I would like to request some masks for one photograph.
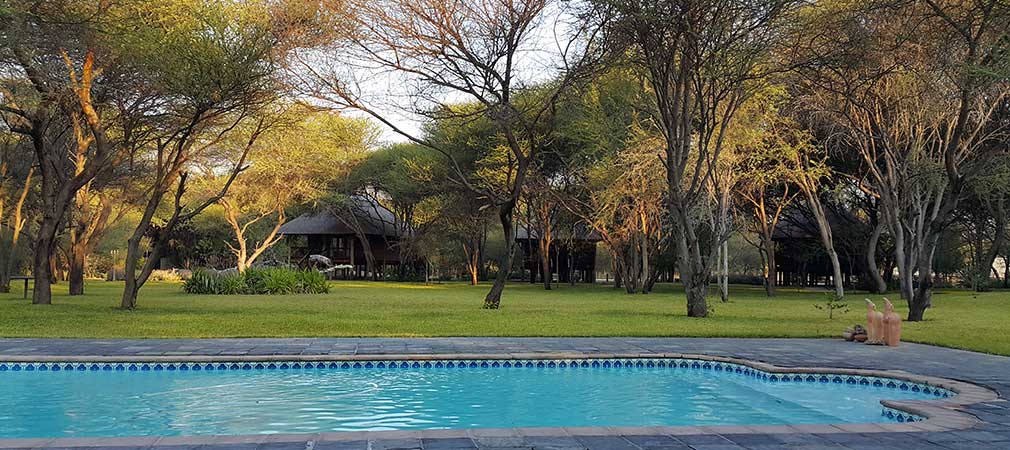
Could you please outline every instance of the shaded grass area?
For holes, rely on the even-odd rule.
[[[92,281],[83,297],[66,296],[66,284],[57,285],[52,306],[33,306],[21,298],[20,285],[15,285],[15,292],[0,295],[0,337],[133,338],[435,336],[672,336],[695,337],[837,337],[845,326],[865,321],[862,293],[849,294],[850,311],[830,319],[812,304],[826,302],[828,294],[816,291],[781,289],[778,297],[766,298],[761,287],[733,286],[728,304],[710,298],[714,311],[709,319],[686,318],[685,296],[678,285],[661,285],[650,295],[627,295],[608,286],[558,286],[550,292],[537,285],[514,283],[506,289],[501,311],[480,310],[488,285],[475,287],[453,283],[430,285],[405,283],[334,282],[328,294],[276,296],[212,296],[184,294],[178,283],[151,283],[142,290],[137,311],[117,310],[122,283]],[[904,340],[1010,355],[1010,337],[1006,330],[1010,309],[1010,292],[978,293],[952,290],[937,292],[925,322],[905,323]],[[907,312],[904,302],[895,302],[903,318]]]

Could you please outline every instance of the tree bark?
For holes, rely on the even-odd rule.
[[[776,244],[772,239],[768,238],[762,243],[764,247],[766,269],[765,267],[765,284],[766,296],[771,297],[775,297],[777,294],[777,265],[775,251],[776,253]]]
[[[679,238],[678,248],[680,256],[681,279],[684,286],[687,303],[687,317],[708,317],[707,296],[712,268],[704,262],[697,236],[692,237],[689,241],[684,235],[689,233],[693,235],[693,231],[685,228],[686,222],[678,222],[682,230],[678,230]],[[682,214],[683,210],[678,212]]]
[[[803,189],[806,195],[816,220],[821,240],[830,261],[832,267],[834,290],[834,295],[839,299],[844,297],[844,282],[842,275],[839,258],[834,248],[832,231],[824,210],[816,191],[812,189]]]
[[[85,264],[87,251],[83,242],[77,241],[72,244],[69,261],[68,279],[69,291],[70,295],[84,295]]]
[[[886,224],[882,221],[878,221],[868,241],[866,254],[867,272],[871,279],[872,283],[869,287],[873,293],[882,294],[887,291],[887,284],[881,275],[876,261],[877,247],[882,233]]]
[[[52,303],[51,288],[52,281],[51,260],[50,256],[55,252],[54,243],[56,231],[55,219],[47,215],[49,217],[44,217],[37,237],[35,241],[35,250],[33,260],[33,269],[34,285],[32,299],[32,304],[41,305],[48,305]]]
[[[1004,265],[1003,288],[1010,288],[1010,254],[1005,254],[1003,257]]]
[[[470,277],[470,282],[472,286],[477,286],[479,281],[480,259],[480,251],[477,245],[473,245],[473,249],[464,240],[461,244],[466,260],[466,265],[468,273]]]
[[[550,258],[549,247],[545,245],[545,241],[541,238],[540,243],[540,255],[543,286],[545,290],[552,290],[552,280],[553,276],[550,265]]]
[[[720,279],[720,290],[722,302],[729,302],[728,271],[728,241],[723,241],[721,247],[720,258],[721,262]]]
[[[1007,219],[1003,196],[1001,195],[995,201],[995,207],[989,208],[993,215],[995,228],[993,238],[988,251],[980,255],[982,263],[978,269],[980,275],[975,277],[981,282],[983,278],[988,281],[990,272],[994,272],[993,264],[1006,243]],[[975,290],[978,292],[991,290],[987,281],[984,285],[976,285]]]
[[[495,310],[500,308],[501,297],[510,273],[514,253],[515,237],[515,230],[513,224],[513,217],[515,202],[511,200],[503,204],[499,210],[499,219],[503,229],[505,244],[505,249],[502,255],[499,259],[499,269],[491,288],[485,298],[483,308]]]
[[[932,270],[932,265],[936,247],[940,236],[940,231],[932,228],[930,228],[930,235],[926,237],[925,243],[916,260],[916,274],[915,279],[917,283],[908,302],[909,310],[908,321],[922,321],[926,310],[931,307],[932,289],[934,282]]]

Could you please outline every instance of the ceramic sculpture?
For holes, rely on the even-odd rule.
[[[866,343],[877,345],[884,343],[884,314],[879,311],[877,311],[876,306],[868,297],[865,301],[867,305],[867,335]]]
[[[894,310],[893,304],[885,298],[885,311],[883,316],[884,334],[884,339],[887,346],[898,346],[900,342],[901,330],[901,318]]]

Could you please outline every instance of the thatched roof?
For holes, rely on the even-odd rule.
[[[393,237],[399,237],[402,233],[397,227],[394,214],[389,210],[368,197],[358,196],[351,197],[354,217],[364,230],[365,234]],[[334,235],[351,234],[355,232],[335,215],[331,212],[320,212],[304,214],[284,224],[278,232],[282,235]]]

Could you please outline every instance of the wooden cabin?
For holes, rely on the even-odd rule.
[[[371,276],[367,269],[364,244],[355,229],[359,229],[367,241],[375,260],[376,270],[380,276],[390,266],[397,266],[401,263],[398,245],[399,238],[405,233],[391,211],[369,198],[357,196],[351,199],[352,205],[346,213],[339,215],[327,212],[304,214],[284,224],[278,232],[284,236],[291,251],[290,262],[305,268],[311,264],[308,259],[310,255],[321,255],[330,259],[334,265],[351,266],[337,272],[347,278],[366,278]]]
[[[552,276],[556,276],[557,281],[563,283],[573,282],[592,283],[596,280],[596,246],[601,239],[598,234],[581,225],[576,225],[570,230],[554,230],[555,236],[550,249],[550,267]],[[538,236],[535,230],[531,233],[526,227],[518,227],[516,237],[516,242],[519,246],[522,253],[522,277],[534,283],[543,281],[541,259],[539,253]]]
[[[777,285],[782,286],[818,286],[829,287],[833,286],[833,269],[828,255],[821,241],[816,223],[803,217],[791,217],[790,220],[781,222],[773,234],[773,240],[776,244],[775,254],[777,273]],[[844,285],[852,287],[858,280],[856,269],[852,263],[854,257],[862,261],[866,258],[861,255],[847,255],[842,252],[836,236],[836,251],[838,251]]]

